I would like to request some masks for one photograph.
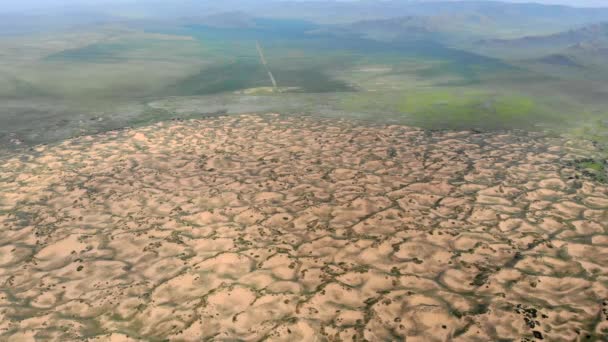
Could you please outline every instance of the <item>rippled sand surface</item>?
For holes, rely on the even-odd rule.
[[[178,341],[224,340],[321,341],[358,340],[461,341],[534,340],[566,341],[604,338],[608,328],[608,187],[579,176],[568,162],[578,157],[578,151],[566,142],[514,133],[432,132],[400,126],[370,126],[346,121],[249,115],[167,123],[72,140],[4,160],[0,168],[0,341],[72,340],[113,341],[165,340]]]

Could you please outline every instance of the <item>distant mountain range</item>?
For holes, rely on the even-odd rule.
[[[573,53],[579,53],[581,52],[605,57],[608,62],[608,48],[607,44],[602,44],[591,41],[588,42],[583,42],[575,44],[569,47],[568,50]]]
[[[556,31],[570,27],[584,25],[602,21],[608,21],[608,8],[598,9],[584,8],[528,3],[509,3],[494,1],[414,1],[389,0],[385,1],[354,1],[338,2],[334,1],[298,2],[269,2],[263,1],[241,10],[257,16],[295,18],[305,19],[325,24],[339,23],[408,17],[425,17],[448,18],[448,22],[462,18],[479,19],[485,21],[490,21],[498,25],[508,25],[514,28],[519,26],[545,28]]]
[[[546,24],[583,25],[608,19],[608,8],[581,8],[533,3],[513,3],[494,1],[416,1],[396,0],[322,1],[234,0],[177,0],[173,1],[157,0],[140,1],[136,0],[44,0],[28,0],[24,2],[36,2],[39,6],[19,6],[8,4],[0,9],[0,13],[9,13],[13,15],[32,13],[53,15],[67,11],[82,11],[103,13],[123,18],[150,19],[173,19],[186,16],[203,16],[227,12],[242,12],[259,17],[277,17],[305,19],[321,23],[345,23],[366,20],[385,19],[412,16],[434,17],[448,15],[475,15],[491,19],[498,22],[505,21],[512,23],[515,19],[522,25],[532,21],[541,21]],[[47,4],[46,9],[40,9],[42,4]]]
[[[603,22],[576,29],[572,29],[567,31],[549,35],[535,36],[528,36],[516,39],[494,39],[481,41],[479,44],[487,46],[494,46],[514,48],[529,48],[550,47],[556,49],[579,45],[582,46],[597,46],[605,43],[608,44],[608,22]]]
[[[556,33],[529,35],[509,39],[499,38],[483,38],[490,36],[500,36],[502,32],[511,30],[518,24],[508,22],[508,16],[514,16],[521,8],[516,6],[516,12],[508,14],[483,15],[477,12],[465,14],[437,14],[430,16],[408,16],[384,19],[363,20],[339,25],[323,25],[316,33],[358,37],[391,42],[412,40],[441,42],[447,45],[467,50],[469,49],[495,58],[569,68],[584,68],[591,65],[608,68],[608,21],[588,24],[565,30]],[[490,5],[469,4],[470,8],[486,9]],[[501,8],[505,4],[497,4]],[[445,3],[437,6],[447,6]],[[531,32],[537,31],[525,29]]]
[[[519,37],[526,32],[550,33],[608,20],[608,8],[580,8],[532,3],[512,3],[493,1],[408,1],[404,0],[318,1],[238,0],[211,1],[207,0],[177,0],[173,1],[157,0],[139,1],[135,0],[71,1],[48,0],[55,5],[43,10],[35,6],[27,6],[20,9],[3,6],[0,11],[0,34],[4,31],[9,32],[35,30],[41,31],[46,28],[65,27],[65,23],[76,22],[80,24],[112,21],[172,21],[188,18],[204,19],[210,26],[227,27],[248,25],[246,16],[254,17],[307,20],[324,25],[354,25],[344,29],[380,37],[397,36],[392,30],[425,36],[431,33],[444,35],[473,34],[479,38],[492,36],[506,38]],[[107,2],[112,1],[111,7]],[[37,0],[40,4],[45,2]]]
[[[373,39],[383,41],[392,41],[398,39],[410,39],[414,40],[429,39],[440,39],[440,33],[433,18],[409,16],[405,17],[377,20],[367,20],[341,25],[335,25],[325,26],[312,33],[322,33],[340,36],[354,36]]]
[[[539,63],[544,65],[571,68],[597,67],[608,70],[608,22],[603,22],[548,35],[528,36],[516,39],[494,39],[478,41],[477,46],[491,56],[506,56],[512,59],[520,59],[528,63]]]

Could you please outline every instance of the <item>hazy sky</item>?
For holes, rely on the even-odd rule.
[[[547,4],[556,4],[572,6],[579,7],[608,7],[608,0],[535,0],[537,1],[531,0],[508,0],[508,2],[533,2]]]
[[[0,11],[9,11],[31,9],[38,9],[61,6],[88,5],[105,5],[123,3],[132,3],[134,2],[143,3],[151,1],[156,2],[164,2],[157,0],[2,0],[0,3]],[[532,2],[548,4],[558,4],[581,7],[608,7],[608,0],[502,0],[506,2]],[[361,1],[359,0],[277,0],[280,1]],[[165,0],[170,3],[179,3],[181,0]],[[402,0],[405,1],[439,1],[437,0]],[[446,0],[449,1],[460,1],[458,0]]]

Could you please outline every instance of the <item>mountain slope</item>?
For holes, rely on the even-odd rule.
[[[555,49],[568,47],[574,45],[590,43],[599,44],[604,43],[608,43],[608,22],[595,24],[550,35],[534,36],[528,36],[516,39],[499,39],[487,40],[479,42],[482,45],[490,47],[527,48],[551,47]]]

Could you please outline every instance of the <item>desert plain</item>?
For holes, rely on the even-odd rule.
[[[551,341],[602,340],[608,333],[608,186],[575,167],[594,150],[594,145],[518,131],[495,132],[426,130],[399,125],[382,125],[343,120],[269,114],[212,117],[198,120],[173,121],[72,139],[3,157],[0,164],[0,341],[260,341],[479,341],[546,340]]]

